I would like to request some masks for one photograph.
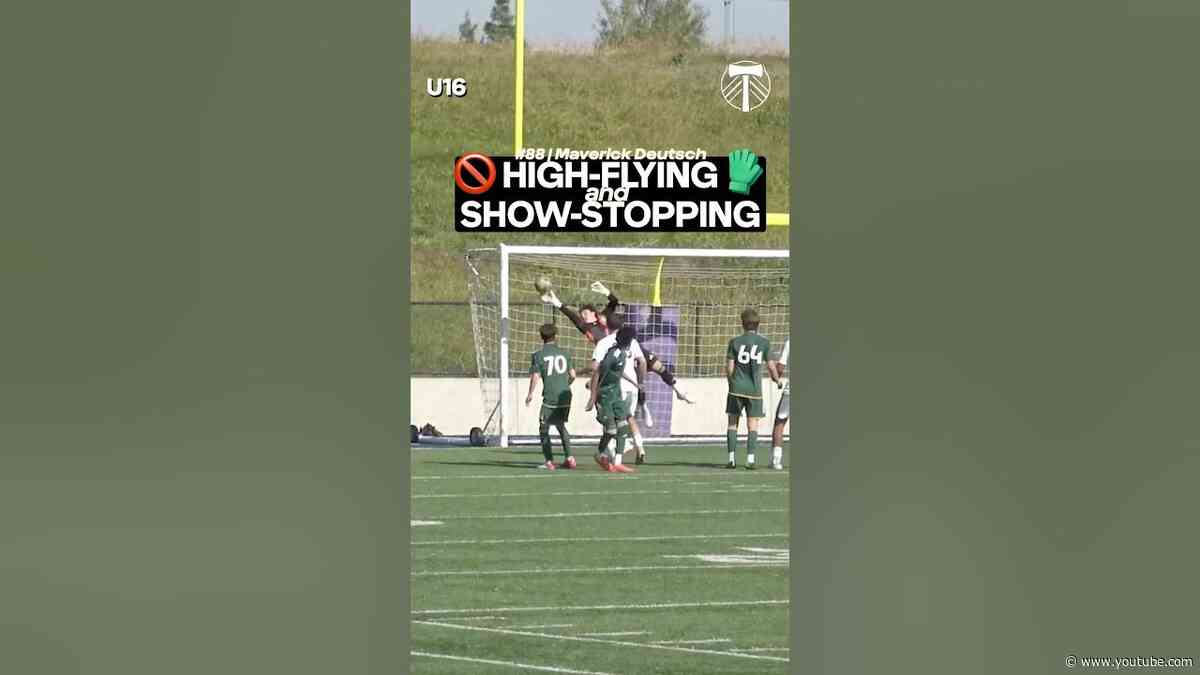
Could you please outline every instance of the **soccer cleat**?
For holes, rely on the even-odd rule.
[[[571,469],[575,469],[577,465],[574,457],[572,456],[566,458],[565,462],[561,465],[561,468]]]
[[[548,470],[555,470],[556,468],[555,464],[551,460],[547,460],[545,463],[540,466],[540,468]]]
[[[778,463],[772,463],[770,466],[771,469],[778,470],[782,470],[783,468],[782,463],[780,462]]]
[[[609,464],[609,472],[629,473],[633,473],[634,469],[631,468],[626,465],[622,464]]]
[[[606,469],[612,464],[606,455],[598,453],[594,457],[597,464]]]
[[[727,469],[736,469],[736,465],[735,462],[730,462],[725,465],[726,470]]]
[[[744,466],[748,470],[753,470],[756,468],[754,463],[749,463]]]
[[[645,464],[645,453],[643,452],[637,455],[635,462],[638,466],[639,465]]]

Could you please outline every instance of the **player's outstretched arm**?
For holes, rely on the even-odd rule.
[[[564,304],[561,304],[556,308],[565,315],[580,332],[586,335],[587,331],[587,326],[577,311],[568,305]]]

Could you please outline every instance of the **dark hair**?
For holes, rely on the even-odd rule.
[[[540,328],[539,332],[543,342],[549,342],[555,340],[557,333],[557,327],[552,323],[545,323]]]
[[[752,308],[746,308],[741,314],[741,321],[744,330],[757,330],[760,323],[760,318],[758,312]]]
[[[590,303],[582,304],[579,308],[580,312],[587,310],[597,314],[599,313],[595,305]]]
[[[631,343],[635,336],[635,329],[631,326],[626,326],[619,329],[617,333],[616,342],[617,347],[624,349],[630,346]]]
[[[606,314],[606,322],[607,326],[610,331],[617,331],[621,330],[624,324],[624,316],[611,312]]]

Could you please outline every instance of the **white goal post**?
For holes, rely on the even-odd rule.
[[[534,284],[538,278],[549,278],[559,299],[573,311],[589,303],[602,310],[609,299],[591,289],[594,282],[602,282],[620,302],[618,312],[637,329],[639,342],[671,370],[694,405],[681,402],[659,376],[649,373],[646,384],[647,406],[654,416],[650,424],[639,416],[642,433],[650,439],[671,440],[723,439],[725,426],[725,359],[727,341],[741,333],[740,314],[745,308],[756,308],[762,320],[759,332],[770,340],[773,350],[781,349],[790,332],[790,251],[782,249],[626,248],[594,246],[530,246],[501,244],[494,248],[472,249],[465,254],[476,355],[484,409],[482,429],[487,442],[506,447],[536,438],[540,391],[535,392],[532,406],[524,405],[531,356],[542,344],[538,329],[547,322],[557,326],[559,346],[569,353],[574,368],[582,374],[590,366],[591,348],[566,313],[542,302]],[[591,413],[585,413],[587,390],[577,381],[568,429],[573,436],[593,437],[598,429]],[[764,402],[768,424],[759,433],[769,433],[769,420],[779,393],[764,373]]]

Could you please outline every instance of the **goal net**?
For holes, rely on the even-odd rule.
[[[532,353],[541,348],[540,327],[546,323],[556,324],[559,346],[566,351],[582,380],[591,360],[592,347],[565,313],[542,301],[534,283],[543,276],[550,280],[560,301],[573,309],[591,303],[601,310],[609,300],[591,289],[593,282],[602,282],[620,302],[618,312],[636,329],[638,342],[672,370],[680,388],[694,403],[683,403],[659,376],[649,372],[644,383],[651,424],[637,418],[645,438],[689,440],[725,437],[726,351],[729,340],[741,333],[740,313],[749,306],[757,310],[762,321],[758,332],[769,339],[775,357],[788,336],[790,317],[789,286],[790,274],[788,250],[659,249],[504,245],[467,251],[466,263],[483,411],[480,427],[487,442],[503,446],[536,440],[541,390],[535,390],[533,405],[525,406]],[[568,430],[572,435],[595,436],[599,430],[592,413],[586,413],[587,389],[577,379]],[[764,411],[770,418],[778,393],[764,372]]]

